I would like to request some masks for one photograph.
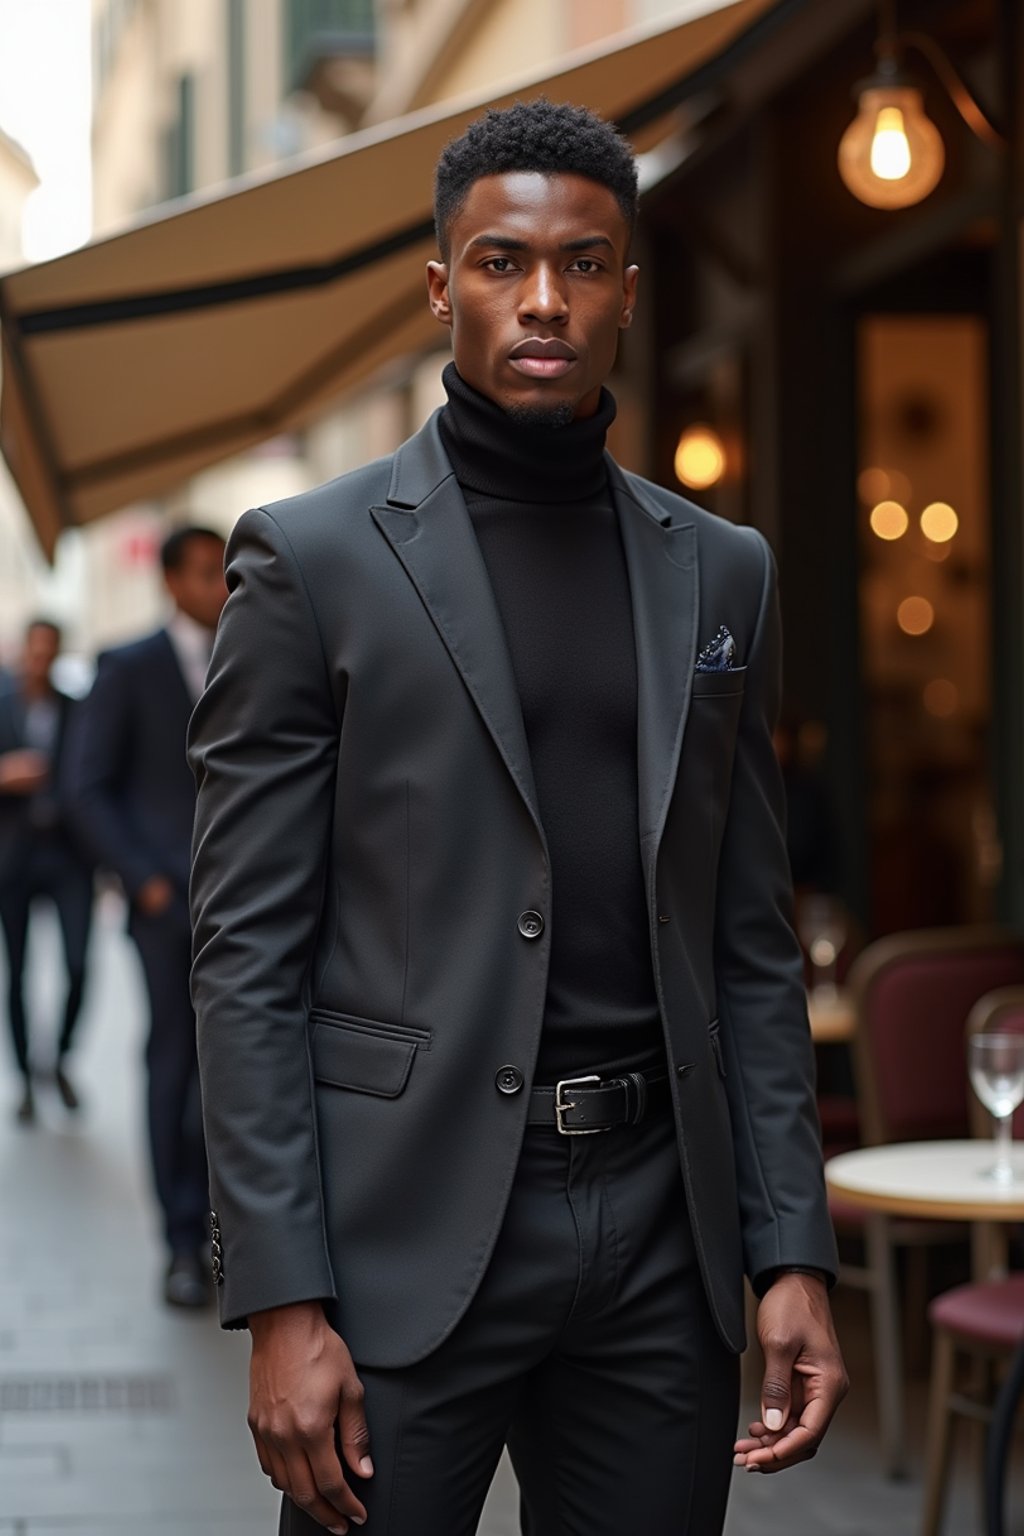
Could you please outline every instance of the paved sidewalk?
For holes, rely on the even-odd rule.
[[[28,1130],[13,1123],[14,1084],[0,1072],[0,1536],[274,1536],[278,1498],[259,1472],[245,1423],[247,1338],[219,1331],[214,1315],[179,1315],[159,1302],[162,1258],[149,1196],[142,1141],[140,1060],[144,1028],[141,981],[116,901],[106,897],[99,910],[93,950],[94,962],[76,1072],[86,1107],[78,1118],[64,1114],[53,1093],[40,1090],[40,1123]],[[878,1471],[862,1297],[840,1296],[840,1326],[856,1383],[840,1421],[816,1462],[780,1478],[736,1477],[727,1536],[916,1536],[920,1483],[889,1484]],[[37,922],[30,965],[37,1017],[54,1016],[57,938],[49,922]],[[502,1464],[479,1536],[516,1536],[518,1525],[514,1480]],[[959,1474],[947,1531],[962,1536],[978,1530],[970,1463]],[[912,1395],[913,1422],[923,1424],[923,1383]]]

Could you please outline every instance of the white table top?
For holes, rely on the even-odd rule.
[[[899,1144],[862,1148],[833,1157],[826,1163],[826,1181],[834,1193],[868,1209],[933,1219],[1008,1221],[1024,1219],[1024,1143],[1016,1144],[1011,1158],[1020,1181],[1007,1186],[982,1177],[983,1171],[992,1167],[995,1160],[994,1143],[988,1139]]]

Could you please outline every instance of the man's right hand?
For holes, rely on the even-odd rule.
[[[137,890],[135,896],[135,904],[145,916],[155,917],[162,915],[170,906],[174,898],[174,888],[170,881],[162,876],[153,876],[146,880]]]
[[[262,1469],[274,1484],[303,1511],[335,1533],[366,1523],[366,1509],[347,1485],[337,1445],[350,1469],[365,1479],[373,1474],[363,1402],[363,1389],[346,1345],[327,1323],[320,1302],[304,1302],[250,1314],[248,1321],[252,1340],[248,1421]]]

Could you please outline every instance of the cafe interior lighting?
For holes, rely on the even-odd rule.
[[[955,535],[959,526],[959,520],[955,511],[948,503],[936,502],[928,505],[921,513],[920,522],[921,529],[926,538],[934,544],[947,544]]]
[[[692,489],[705,490],[717,484],[722,478],[726,464],[726,455],[722,440],[711,426],[701,423],[696,423],[684,429],[679,438],[674,457],[674,465],[676,476],[681,483]]]
[[[916,637],[926,633],[933,627],[935,614],[932,604],[924,597],[913,595],[904,599],[899,605],[897,612],[897,621],[900,628],[905,634]]]
[[[938,43],[929,34],[897,31],[895,0],[880,0],[876,72],[856,85],[857,114],[840,141],[838,156],[839,173],[850,192],[866,205],[890,211],[920,203],[941,181],[947,157],[942,135],[926,113],[920,82],[903,68],[903,54],[908,47],[923,55],[969,129],[991,148],[1006,148],[1006,139],[993,125]]]
[[[883,500],[873,507],[870,516],[870,526],[876,536],[885,541],[896,541],[906,533],[909,526],[909,517],[904,507],[896,500]]]

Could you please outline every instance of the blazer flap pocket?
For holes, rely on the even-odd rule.
[[[314,1027],[311,1044],[314,1076],[318,1082],[389,1098],[399,1097],[405,1087],[417,1047],[414,1042],[348,1028],[343,1025],[318,1020]]]
[[[694,697],[709,696],[737,695],[743,693],[747,668],[741,667],[715,671],[704,671],[698,670],[694,672],[692,691]]]

